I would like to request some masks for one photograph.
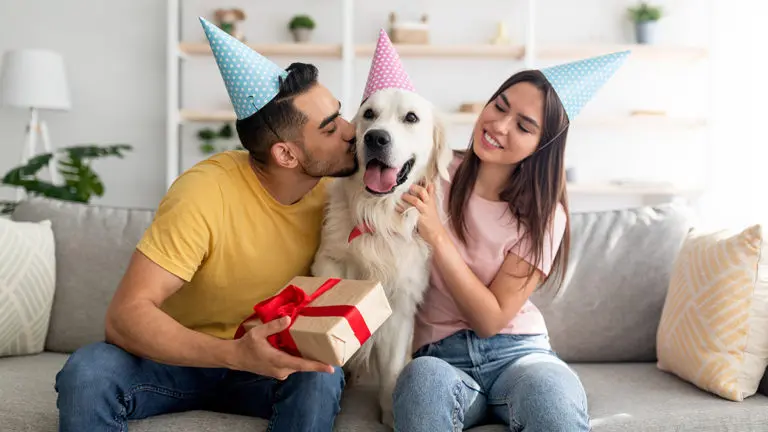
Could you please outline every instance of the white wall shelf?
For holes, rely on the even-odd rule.
[[[180,110],[179,120],[183,123],[206,122],[233,122],[237,119],[234,111],[221,110],[217,111],[202,111],[186,109]]]
[[[432,44],[428,45],[412,44],[395,44],[395,48],[401,57],[467,57],[490,58],[508,58],[520,60],[524,58],[525,52],[525,45],[493,45],[489,44],[485,45],[481,44],[473,45],[444,45]],[[357,56],[365,57],[369,57],[373,55],[375,51],[375,44],[369,44],[367,45],[357,45],[355,51]]]
[[[342,46],[338,44],[315,44],[291,43],[263,44],[247,43],[248,46],[265,56],[310,56],[340,58],[342,57]],[[195,56],[212,55],[211,49],[208,43],[197,43],[181,42],[178,47],[180,55]]]
[[[631,49],[633,60],[648,62],[695,62],[709,57],[708,48],[689,46],[587,43],[583,44],[549,44],[538,41],[536,27],[538,2],[534,0],[520,0],[525,9],[525,29],[522,43],[507,45],[475,44],[395,44],[398,54],[405,58],[487,60],[507,60],[521,62],[521,67],[534,68],[541,62],[572,61]],[[167,54],[168,119],[167,124],[167,186],[182,172],[181,129],[195,124],[235,122],[233,110],[207,107],[182,107],[180,72],[187,58],[211,56],[211,50],[206,40],[181,40],[181,0],[166,0],[168,9]],[[341,91],[339,95],[347,117],[353,115],[354,106],[352,86],[365,78],[356,76],[355,61],[370,58],[374,52],[375,43],[356,43],[354,7],[365,7],[366,3],[354,0],[338,0],[341,31],[340,41],[328,43],[263,43],[253,40],[246,42],[250,47],[268,57],[310,58],[327,59],[340,62]],[[574,121],[574,125],[601,130],[624,129],[650,130],[665,129],[692,129],[707,128],[707,118],[647,114],[636,115],[631,112],[622,112],[607,116],[593,115],[581,117]],[[595,197],[669,197],[689,195],[699,189],[660,184],[599,182],[592,184],[575,183],[568,185],[568,190],[575,195]],[[448,125],[471,127],[478,114],[451,111],[452,107],[442,107],[444,119]]]
[[[616,196],[688,196],[695,195],[701,192],[701,188],[670,185],[659,185],[650,183],[646,184],[642,183],[625,184],[608,182],[606,183],[568,183],[566,187],[570,194],[593,195]]]
[[[633,57],[649,60],[673,60],[692,61],[708,57],[708,50],[704,48],[686,47],[639,45],[635,44],[615,45],[604,45],[542,46],[533,54],[540,59],[578,59],[602,55],[607,53],[631,50]],[[502,45],[480,44],[459,45],[437,44],[394,44],[400,57],[443,57],[508,58],[520,60],[526,56],[526,45]],[[249,47],[266,56],[302,56],[342,58],[343,44],[291,43],[266,43],[262,44],[248,43]],[[206,42],[179,42],[178,51],[181,56],[196,56],[211,55],[211,49]],[[369,57],[374,53],[375,44],[354,45],[354,55],[360,57]]]
[[[665,128],[682,128],[689,129],[702,128],[708,126],[708,120],[704,118],[696,118],[674,117],[658,115],[629,115],[601,116],[580,117],[574,120],[574,126],[584,127],[619,128],[644,128],[648,127]],[[478,114],[472,113],[457,112],[453,113],[446,113],[443,117],[446,122],[450,124],[464,124],[469,125],[474,124]]]
[[[653,127],[676,128],[699,128],[708,126],[707,120],[702,118],[680,118],[648,115],[636,116],[629,115],[625,116],[604,117],[597,116],[578,118],[573,124],[582,127],[627,128],[634,127],[638,128]],[[181,109],[179,118],[182,123],[211,122],[234,122],[236,118],[234,111],[221,110],[205,111]],[[446,123],[456,125],[473,125],[478,115],[473,113],[454,112],[456,113],[445,113],[442,117]]]
[[[695,61],[705,59],[710,55],[707,48],[677,46],[655,45],[621,44],[587,45],[564,45],[560,46],[554,45],[548,46],[543,44],[536,52],[537,57],[544,59],[554,59],[559,60],[580,59],[602,55],[607,53],[631,50],[633,59],[656,60]]]

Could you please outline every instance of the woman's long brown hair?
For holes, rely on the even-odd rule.
[[[541,263],[546,233],[551,228],[558,201],[568,215],[568,202],[565,184],[564,158],[569,122],[561,101],[545,76],[539,70],[527,70],[518,73],[506,80],[490,98],[488,104],[492,103],[501,93],[513,85],[522,82],[531,83],[541,91],[544,97],[544,116],[540,140],[535,151],[530,155],[515,165],[499,198],[508,203],[511,214],[515,216],[529,237],[532,257],[525,257],[533,263]],[[461,241],[466,243],[465,209],[476,182],[481,161],[472,150],[472,138],[465,153],[464,159],[457,169],[451,184],[448,207],[453,229]],[[549,276],[558,271],[562,283],[567,266],[570,241],[570,223],[568,219],[562,240]],[[532,265],[528,278],[532,277],[537,267]],[[547,281],[548,277],[539,283]]]

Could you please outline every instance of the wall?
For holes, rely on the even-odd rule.
[[[0,50],[25,46],[42,46],[60,51],[68,61],[75,108],[69,113],[45,114],[56,144],[125,141],[137,147],[125,160],[100,161],[96,166],[104,176],[108,193],[100,202],[115,205],[154,206],[164,191],[165,1],[104,2],[81,0],[63,2],[32,0],[21,3],[0,0]],[[668,179],[685,183],[700,183],[706,176],[707,135],[689,131],[647,129],[599,131],[573,128],[569,142],[568,163],[576,167],[579,181],[591,182],[622,178]],[[417,19],[423,12],[430,15],[432,43],[480,43],[494,36],[497,20],[504,19],[514,43],[525,40],[526,3],[521,0],[477,0],[469,6],[463,0],[395,1],[385,2],[356,1],[355,42],[374,43],[379,28],[387,25],[387,14],[394,10],[404,19]],[[688,114],[707,113],[706,63],[692,65],[677,61],[659,63],[633,59],[583,112],[584,117],[641,108],[665,108],[674,113]],[[309,12],[319,24],[314,36],[316,42],[338,43],[341,39],[341,0],[286,0],[279,2],[181,0],[183,40],[206,41],[196,16],[210,18],[215,7],[242,7],[249,16],[243,29],[250,41],[290,41],[285,25],[295,12]],[[625,9],[633,1],[553,0],[538,3],[537,37],[540,44],[597,43],[631,43],[631,29],[624,19]],[[483,100],[509,75],[524,66],[521,62],[503,60],[405,59],[405,65],[418,89],[445,110],[454,110],[461,102]],[[659,42],[677,45],[706,45],[709,10],[696,0],[661,1],[670,14],[659,27]],[[192,108],[228,107],[227,95],[211,56],[185,60],[182,74],[184,107]],[[18,159],[26,114],[3,109],[0,114],[0,171],[4,171]],[[341,64],[338,60],[309,58],[320,67],[322,80],[335,93],[341,94]],[[204,124],[183,126],[185,167],[201,159],[194,135]],[[362,57],[355,62],[354,100],[359,100],[370,61]],[[450,136],[452,144],[460,147],[466,140],[468,127],[453,127]],[[274,58],[283,66],[296,59]],[[562,62],[556,58],[540,65]],[[573,197],[584,202],[590,197]]]
[[[128,143],[135,148],[125,159],[107,159],[93,163],[94,169],[102,175],[106,189],[105,198],[94,201],[110,205],[154,207],[162,196],[164,187],[165,85],[165,2],[156,0],[111,1],[89,0],[26,0],[22,1],[0,0],[0,51],[19,48],[41,48],[55,50],[62,54],[66,63],[73,107],[70,112],[45,112],[40,115],[47,123],[54,146],[74,145],[84,143]],[[26,111],[3,107],[0,111],[0,173],[4,173],[19,162],[27,117]],[[13,189],[0,187],[0,199],[14,198]]]
[[[714,119],[712,131],[713,164],[709,176],[710,189],[700,202],[702,223],[709,227],[741,229],[757,222],[768,223],[768,201],[765,197],[765,189],[768,182],[768,171],[765,166],[768,159],[768,148],[765,137],[765,126],[768,115],[768,81],[764,78],[768,59],[765,48],[768,44],[768,28],[763,24],[768,12],[768,3],[749,0],[716,1],[714,14],[717,18],[713,31],[713,109],[712,115]]]

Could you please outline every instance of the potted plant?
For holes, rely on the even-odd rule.
[[[306,42],[310,40],[311,34],[315,27],[315,23],[313,19],[307,15],[295,15],[289,23],[289,28],[293,35],[295,42]]]
[[[109,146],[85,145],[66,147],[58,149],[59,156],[57,169],[64,181],[62,184],[55,184],[38,178],[38,172],[48,165],[54,154],[50,153],[40,154],[29,159],[25,164],[13,168],[0,179],[0,184],[22,188],[30,195],[38,195],[65,201],[88,203],[93,196],[103,197],[105,187],[99,175],[91,168],[91,161],[95,159],[113,156],[122,158],[124,152],[131,150],[132,146],[124,144],[108,145]],[[0,201],[0,214],[12,213],[17,203],[12,201]]]
[[[198,131],[197,136],[201,143],[199,148],[202,154],[207,155],[213,154],[227,149],[226,146],[217,146],[217,141],[222,140],[224,141],[229,140],[233,137],[233,128],[229,123],[225,123],[218,131],[210,128],[205,128]]]
[[[638,6],[629,8],[630,19],[635,23],[635,34],[637,43],[642,44],[652,44],[655,40],[655,25],[662,15],[662,11],[661,7],[649,5],[647,2],[641,2]]]

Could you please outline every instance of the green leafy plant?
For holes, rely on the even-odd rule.
[[[40,195],[56,199],[75,202],[88,203],[93,196],[104,196],[104,186],[98,174],[91,167],[89,162],[93,159],[114,156],[122,158],[123,152],[133,149],[129,144],[116,144],[107,146],[87,145],[67,147],[57,150],[57,169],[63,180],[64,184],[55,184],[38,178],[39,171],[48,166],[53,157],[53,153],[46,153],[34,156],[23,165],[15,167],[5,174],[2,180],[2,184],[24,188],[29,195]],[[0,203],[0,213],[10,213],[17,203],[6,201]]]
[[[295,15],[289,23],[289,28],[292,30],[300,28],[305,28],[311,30],[315,28],[315,23],[313,19],[307,15]]]
[[[200,145],[200,151],[204,154],[210,154],[225,150],[224,148],[220,148],[216,146],[216,141],[220,139],[229,139],[233,137],[233,128],[228,122],[218,130],[219,131],[209,128],[201,129],[196,136],[203,142]]]
[[[630,17],[635,23],[640,23],[644,22],[657,21],[662,17],[662,8],[657,6],[651,6],[646,2],[642,2],[636,7],[631,7],[628,9]]]

